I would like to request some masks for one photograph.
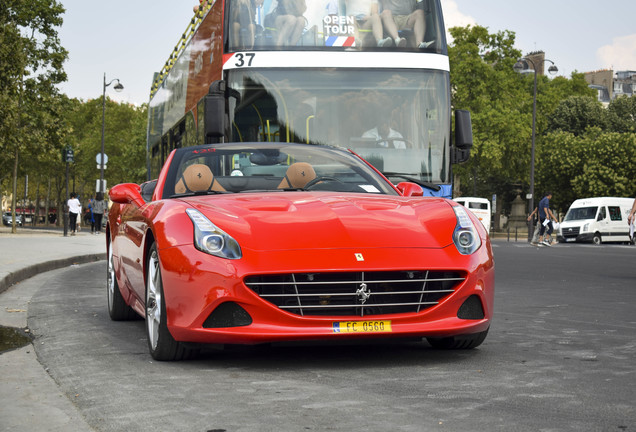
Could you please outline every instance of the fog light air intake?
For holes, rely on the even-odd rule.
[[[484,318],[485,316],[482,304],[478,295],[472,295],[468,297],[459,309],[457,315],[458,318],[462,319],[475,320],[479,320]]]
[[[251,325],[253,321],[250,315],[239,305],[233,302],[225,302],[218,306],[209,316],[203,324],[203,328],[221,328],[246,326]]]

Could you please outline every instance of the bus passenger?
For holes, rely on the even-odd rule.
[[[235,0],[232,6],[232,12],[231,19],[233,42],[234,47],[238,47],[250,49],[254,46],[256,27],[255,17],[258,8],[262,7],[264,0]],[[241,33],[245,35],[241,39]]]
[[[395,45],[399,47],[405,47],[407,42],[406,38],[400,37],[398,31],[408,29],[413,31],[415,46],[419,48],[426,48],[433,44],[433,41],[429,42],[424,42],[425,27],[424,12],[421,8],[416,8],[417,4],[417,0],[379,0],[382,10],[380,16],[386,33],[395,41]]]
[[[305,0],[278,0],[278,4],[266,17],[266,26],[275,28],[278,33],[275,39],[276,46],[296,46],[302,36],[306,21],[304,15],[307,8]]]
[[[365,33],[370,30],[375,40],[376,45],[379,47],[391,46],[394,42],[390,37],[382,38],[383,32],[382,23],[379,14],[377,0],[346,0],[345,4],[346,8],[346,14],[355,18],[356,26],[356,46],[362,46],[365,38],[360,35],[361,31]]]

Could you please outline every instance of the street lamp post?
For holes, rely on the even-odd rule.
[[[104,72],[103,85],[103,104],[102,119],[101,142],[100,172],[100,181],[97,190],[98,193],[104,193],[103,187],[104,179],[104,170],[105,160],[104,147],[105,125],[105,110],[106,106],[105,101],[105,96],[106,88],[112,84],[113,82],[117,81],[117,84],[115,84],[114,89],[119,92],[124,89],[123,85],[120,83],[119,79],[114,79],[107,83],[106,82],[106,75]]]
[[[516,72],[521,73],[534,73],[533,106],[532,129],[531,152],[530,185],[528,208],[528,214],[532,213],[534,209],[534,187],[535,165],[535,148],[536,126],[537,83],[538,67],[542,67],[546,62],[550,62],[551,66],[548,68],[548,72],[552,74],[558,72],[558,69],[552,60],[546,59],[541,60],[541,63],[536,64],[533,60],[527,57],[525,57],[518,60],[513,67]],[[528,241],[531,241],[533,234],[532,218],[528,223]],[[529,62],[532,66],[532,71],[528,66]]]

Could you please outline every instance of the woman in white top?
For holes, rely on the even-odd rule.
[[[76,230],[77,226],[77,219],[81,211],[81,205],[80,201],[76,198],[76,194],[71,192],[70,197],[71,198],[67,201],[67,205],[69,210],[69,215],[71,235],[75,235]]]

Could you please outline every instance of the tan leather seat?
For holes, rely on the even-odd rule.
[[[289,166],[283,179],[278,186],[278,189],[295,188],[303,188],[307,183],[316,178],[316,174],[313,168],[309,163],[303,162],[298,162]]]
[[[175,193],[180,194],[191,192],[203,192],[212,190],[217,191],[226,191],[216,180],[209,167],[204,164],[194,164],[187,167],[175,185]]]

